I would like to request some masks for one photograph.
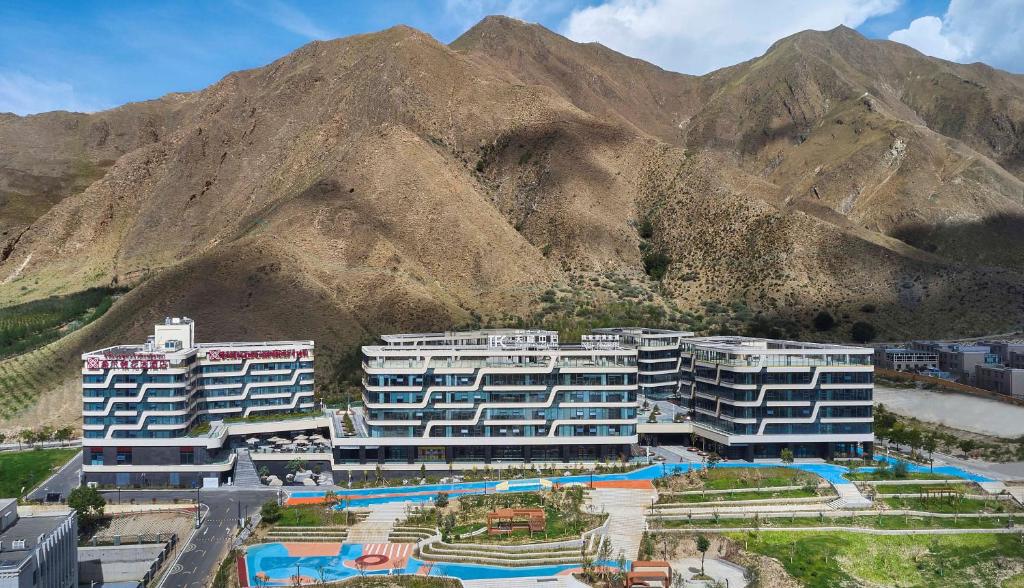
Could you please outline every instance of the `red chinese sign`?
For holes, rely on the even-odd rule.
[[[167,369],[171,363],[163,355],[155,354],[122,354],[106,353],[101,357],[88,357],[86,361],[86,367],[91,370],[106,369]]]
[[[280,359],[293,359],[297,360],[309,357],[309,349],[282,349],[260,350],[234,351],[211,349],[206,351],[206,359],[214,362],[219,361],[223,361]]]

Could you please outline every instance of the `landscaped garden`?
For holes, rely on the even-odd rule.
[[[946,495],[930,497],[890,497],[881,499],[888,507],[894,509],[922,511],[937,513],[1000,513],[1021,512],[1020,508],[1012,500],[989,500],[966,498],[959,495]]]
[[[943,518],[927,516],[888,515],[878,510],[876,514],[861,516],[842,516],[786,517],[736,518],[664,520],[651,519],[651,528],[678,529],[721,529],[750,528],[768,530],[773,528],[852,527],[892,530],[915,529],[984,529],[1005,528],[1021,516],[1010,514],[1005,516],[977,518],[973,517]]]
[[[446,541],[454,541],[462,543],[491,543],[514,544],[562,540],[579,538],[581,533],[601,525],[607,516],[603,514],[586,512],[583,508],[585,493],[584,488],[574,487],[533,492],[464,496],[450,501],[445,494],[437,500],[435,508],[418,510],[407,519],[406,524],[435,526],[440,529]],[[488,533],[488,515],[500,509],[543,509],[544,521],[542,530],[516,529],[498,534]]]
[[[1015,535],[988,534],[880,536],[838,532],[770,532],[750,534],[729,534],[732,539],[747,543],[747,550],[777,559],[794,578],[808,586],[836,587],[853,585],[1001,587],[1015,585],[1022,580],[1020,561],[1024,558],[1024,543]]]
[[[657,504],[684,504],[708,502],[723,502],[753,500],[764,500],[798,498],[808,498],[820,496],[829,496],[835,494],[828,489],[820,489],[813,485],[809,485],[805,488],[765,491],[751,490],[742,490],[723,493],[706,493],[688,494],[663,493],[658,496]]]
[[[74,456],[78,454],[80,450],[76,448],[53,448],[25,451],[0,453],[0,498],[19,498],[39,484],[65,464]]]
[[[815,474],[794,468],[778,467],[713,467],[708,469],[694,470],[685,473],[675,474],[653,480],[659,490],[672,492],[703,489],[710,490],[726,490],[794,486],[807,487],[815,487],[821,482],[821,478]]]

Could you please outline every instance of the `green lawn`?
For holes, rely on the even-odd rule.
[[[880,515],[878,516],[843,517],[825,517],[761,518],[758,525],[762,529],[767,530],[784,527],[815,527],[828,526],[874,528],[890,530],[942,528],[970,529],[977,528],[1005,528],[1010,517],[966,518],[950,519],[931,517],[920,517],[897,515]],[[716,527],[724,529],[750,527],[755,526],[753,519],[720,519],[717,523],[712,520],[694,520],[666,520],[659,523],[662,527],[671,529],[704,528]]]
[[[778,467],[762,468],[731,468],[715,468],[709,471],[705,479],[705,488],[715,490],[770,487],[800,485],[811,483],[816,483],[820,480],[818,476],[804,471],[791,468]]]
[[[77,448],[52,448],[0,453],[0,498],[19,498],[29,491],[66,463],[81,450]]]
[[[683,495],[673,494],[660,494],[656,504],[680,504],[704,502],[722,502],[746,500],[796,498],[806,498],[818,496],[817,491],[802,488],[794,490],[781,490],[769,492],[752,490],[746,491],[742,490],[720,494],[687,494]]]
[[[939,513],[1012,512],[1020,512],[1019,508],[1010,501],[963,499],[958,499],[950,497],[942,498],[883,498],[884,502],[892,509],[901,509],[916,510]]]
[[[329,510],[319,505],[298,505],[296,506],[286,506],[281,509],[282,516],[274,525],[284,527],[331,526],[346,526],[346,517],[352,514],[347,511],[343,512],[339,510]]]
[[[943,475],[924,472],[918,473],[908,473],[898,478],[893,476],[891,470],[887,470],[883,475],[876,472],[844,473],[844,477],[852,481],[887,480],[928,480],[949,479],[954,478],[948,475]]]
[[[934,491],[944,488],[950,488],[939,485],[911,484],[893,484],[891,485],[878,485],[873,487],[877,494],[919,494],[929,490]],[[950,487],[956,490],[972,493],[976,492],[983,493],[972,484],[955,484]]]
[[[869,584],[874,585],[908,587],[924,586],[1001,588],[1003,579],[1012,574],[1005,564],[1024,559],[1024,544],[1014,535],[979,534],[930,536],[874,536],[844,533],[775,532],[731,535],[737,541],[746,542],[749,550],[778,559],[790,574],[807,586],[840,587]]]

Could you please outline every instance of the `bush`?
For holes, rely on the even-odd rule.
[[[878,333],[872,324],[862,321],[858,321],[851,326],[851,336],[856,343],[866,343],[874,340]]]
[[[644,269],[648,276],[655,280],[661,280],[666,273],[671,260],[668,255],[660,252],[650,251],[644,255],[643,259]]]
[[[439,492],[435,499],[435,506],[439,508],[445,508],[449,503],[449,498],[447,492]]]
[[[814,317],[813,322],[814,328],[818,331],[830,331],[835,325],[835,320],[829,312],[825,311],[821,311]]]
[[[872,313],[876,312],[877,308],[875,304],[869,303],[864,305],[859,309],[864,313]]]
[[[902,461],[897,461],[892,468],[892,473],[893,477],[901,479],[908,477],[908,466],[906,462]]]
[[[273,524],[280,520],[282,513],[281,508],[276,501],[272,500],[264,503],[261,507],[260,513],[263,521],[269,524]]]
[[[68,496],[67,503],[69,508],[73,509],[77,514],[82,527],[89,528],[99,519],[103,517],[106,501],[97,489],[87,486],[80,486],[71,490]]]

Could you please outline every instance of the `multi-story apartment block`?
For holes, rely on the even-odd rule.
[[[0,588],[78,588],[78,577],[77,518],[74,511],[55,512],[23,517],[19,517],[16,499],[0,499]]]
[[[218,477],[231,468],[230,458],[219,441],[200,431],[208,424],[232,418],[313,410],[313,341],[296,341],[245,343],[194,343],[195,324],[189,318],[168,318],[143,345],[122,345],[82,354],[84,472],[86,480],[118,485],[141,484],[178,486],[196,484],[199,478]]]
[[[1018,398],[1024,398],[1024,369],[1000,365],[976,365],[975,385],[983,389]]]
[[[1012,368],[1019,369],[1024,369],[1024,352],[1011,352],[1009,357],[1008,366]]]
[[[940,347],[938,351],[939,369],[951,373],[959,382],[975,385],[976,366],[994,366],[1000,364],[998,355],[992,352],[990,347],[986,345],[972,345],[948,344]]]
[[[636,327],[594,329],[593,335],[583,337],[584,341],[598,341],[604,338],[616,340],[625,346],[637,349],[638,382],[640,395],[653,400],[669,400],[679,402],[683,398],[680,391],[682,382],[680,378],[681,372],[681,345],[684,340],[693,336],[692,332],[677,331]]]
[[[990,352],[996,356],[998,363],[1006,364],[1010,364],[1012,359],[1012,354],[1017,353],[1024,353],[1024,343],[1002,341],[986,342],[985,344],[990,348]]]
[[[896,371],[917,372],[927,370],[938,370],[938,353],[934,351],[929,351],[901,348],[877,347],[874,353],[876,367]]]
[[[557,331],[499,329],[478,331],[382,336],[383,344],[363,347],[365,419],[368,438],[335,439],[337,459],[351,463],[488,462],[497,461],[554,462],[607,459],[628,456],[631,444],[636,443],[637,377],[637,351],[611,338],[578,345],[559,345]]]
[[[872,451],[873,431],[872,402],[873,380],[872,350],[867,348],[734,337],[702,337],[683,342],[682,355],[691,359],[693,383],[690,392],[694,407],[693,431],[697,436],[711,441],[714,451],[731,458],[776,458],[787,447],[798,457],[826,457]]]

